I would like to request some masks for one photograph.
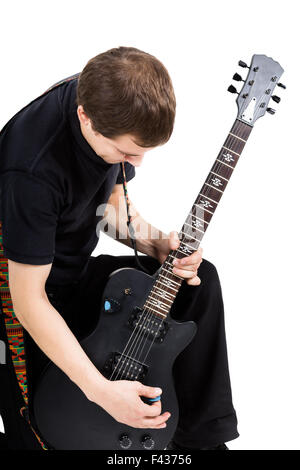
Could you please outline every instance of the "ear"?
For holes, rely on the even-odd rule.
[[[89,118],[86,114],[82,105],[79,105],[77,108],[77,114],[80,121],[82,125],[89,127],[90,127],[91,123]]]

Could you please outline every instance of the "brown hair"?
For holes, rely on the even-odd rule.
[[[77,91],[77,105],[82,105],[85,112],[91,121],[93,130],[100,133],[106,137],[111,138],[128,133],[134,136],[137,145],[144,147],[154,147],[168,141],[172,133],[174,124],[176,103],[172,82],[166,69],[160,61],[151,55],[132,47],[117,47],[91,58],[79,76]]]

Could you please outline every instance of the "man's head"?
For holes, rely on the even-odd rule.
[[[174,124],[176,104],[172,83],[167,71],[161,62],[151,55],[135,48],[119,47],[98,55],[89,61],[79,76],[77,91],[77,111],[82,133],[95,152],[109,163],[117,163],[121,161],[128,161],[136,167],[140,164],[145,152],[168,141],[172,133]]]

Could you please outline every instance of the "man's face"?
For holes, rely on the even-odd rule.
[[[129,134],[125,134],[114,138],[108,138],[99,133],[96,133],[92,128],[90,119],[85,114],[82,106],[78,106],[77,113],[80,123],[81,131],[84,137],[95,152],[100,157],[105,161],[113,164],[123,162],[128,162],[135,166],[140,166],[142,162],[145,153],[155,147],[146,148],[136,145],[134,141],[134,137]]]

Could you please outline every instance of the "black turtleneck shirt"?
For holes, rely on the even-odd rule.
[[[3,128],[0,135],[0,219],[2,223],[4,256],[14,261],[27,264],[40,265],[52,263],[52,268],[47,283],[66,284],[80,279],[84,274],[90,256],[98,242],[96,227],[102,217],[96,213],[99,205],[106,204],[115,184],[123,183],[119,164],[109,164],[96,154],[82,135],[77,114],[76,93],[78,74],[61,82],[20,110]],[[125,167],[128,182],[135,174],[134,167],[126,162]]]

